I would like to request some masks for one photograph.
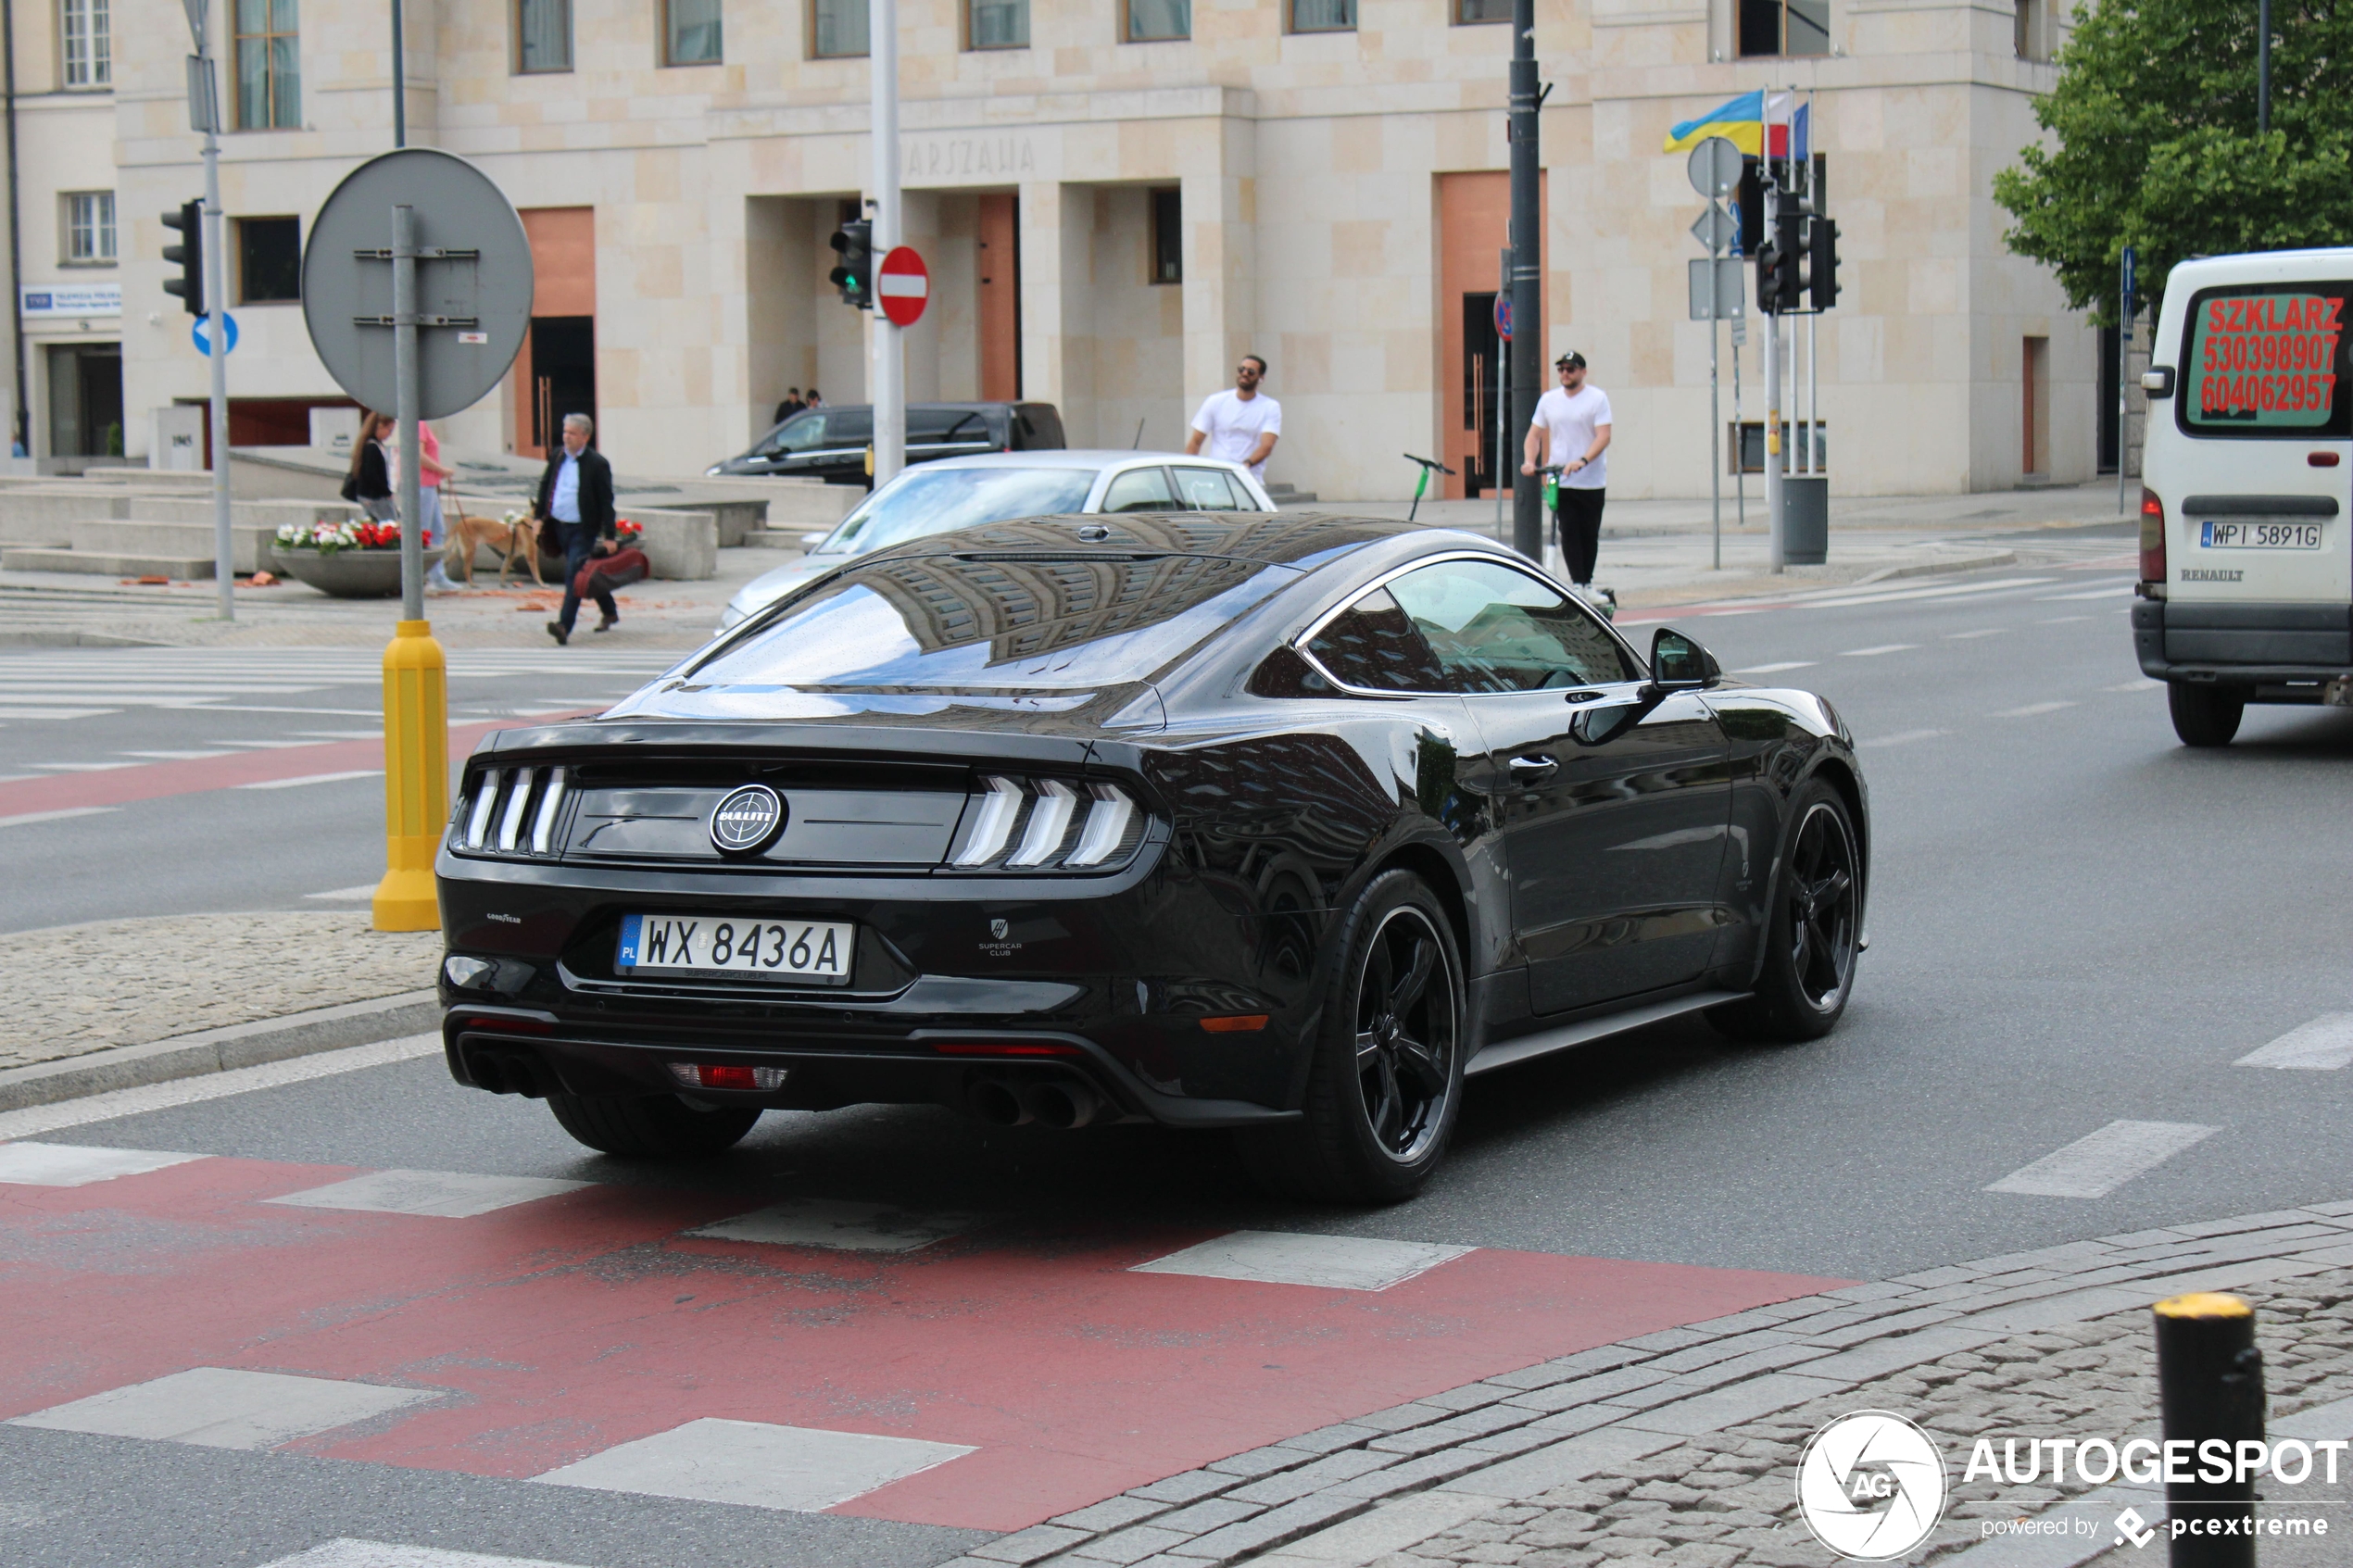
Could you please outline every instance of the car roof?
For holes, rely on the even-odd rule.
[[[1407,534],[1429,535],[1432,531],[1400,521],[1299,512],[1231,513],[1169,512],[1096,514],[1026,519],[987,524],[908,540],[859,558],[849,570],[862,570],[891,559],[978,553],[1080,559],[1098,553],[1115,558],[1130,558],[1139,552],[1226,558],[1297,567],[1315,564],[1339,553]]]
[[[1122,449],[1037,448],[1013,452],[995,452],[938,458],[916,466],[925,469],[1010,467],[1019,469],[1052,467],[1102,469],[1126,465],[1149,465],[1176,462],[1215,467],[1231,471],[1241,471],[1236,464],[1204,457],[1189,457],[1182,453]]]

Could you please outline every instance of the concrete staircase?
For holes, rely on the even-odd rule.
[[[128,492],[96,485],[0,490],[0,570],[120,576],[160,575],[179,580],[211,579],[215,573],[215,542],[210,497],[180,491],[175,494]],[[233,571],[244,575],[271,566],[271,543],[282,524],[342,520],[358,514],[340,501],[250,501],[232,504],[232,559]]]

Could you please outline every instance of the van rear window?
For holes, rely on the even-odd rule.
[[[2189,311],[2176,420],[2187,434],[2293,438],[2346,434],[2353,424],[2353,402],[2346,395],[2346,317],[2353,283],[2314,282],[2204,290],[2194,297]]]

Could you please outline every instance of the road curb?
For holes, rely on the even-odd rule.
[[[213,1073],[428,1032],[437,1027],[441,1010],[436,992],[422,990],[179,1035],[0,1072],[0,1111],[26,1109],[106,1092]]]
[[[1221,1459],[977,1546],[940,1568],[1362,1568],[1493,1510],[1528,1505],[1555,1488],[1615,1473],[1663,1449],[1863,1386],[1893,1373],[2019,1335],[2091,1321],[2186,1291],[2235,1289],[2353,1267],[2353,1200],[2058,1244],[1832,1289],[1577,1352]]]

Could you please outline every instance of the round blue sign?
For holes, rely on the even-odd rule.
[[[1513,335],[1513,309],[1510,296],[1499,294],[1496,298],[1494,307],[1495,327],[1500,339],[1509,342]]]
[[[197,316],[192,325],[192,339],[200,354],[209,357],[211,351],[208,315]],[[239,330],[233,315],[223,314],[227,350],[233,352],[239,341]]]

